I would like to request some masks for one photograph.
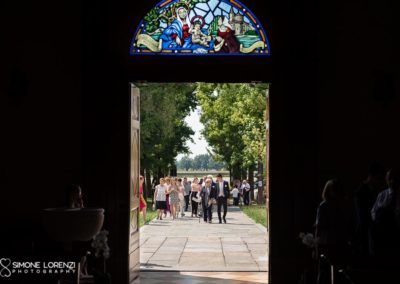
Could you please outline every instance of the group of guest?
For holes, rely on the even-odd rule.
[[[229,183],[223,180],[222,174],[218,174],[215,182],[211,175],[206,176],[201,179],[194,177],[192,183],[184,176],[183,182],[180,178],[172,177],[160,178],[160,182],[155,188],[154,199],[155,207],[157,210],[157,219],[162,220],[164,213],[164,219],[169,213],[173,220],[178,218],[179,209],[181,217],[185,216],[184,211],[188,211],[191,204],[191,217],[198,218],[203,217],[204,222],[212,223],[213,205],[217,205],[217,210],[219,223],[227,223],[226,219],[227,211],[227,202],[230,194]]]
[[[249,183],[245,178],[243,181],[237,180],[234,183],[234,187],[232,191],[233,196],[234,200],[234,206],[238,206],[240,201],[240,205],[247,205],[247,206],[251,204],[251,198],[250,193],[251,187]]]
[[[168,212],[169,212],[172,219],[177,219],[180,211],[182,216],[184,216],[183,210],[184,202],[184,194],[185,190],[182,184],[182,179],[175,177],[166,177],[164,178],[160,178],[160,184],[155,187],[154,198],[154,203],[157,210],[157,219],[162,220],[162,216],[164,213],[164,218],[166,217]]]
[[[153,199],[154,209],[157,209],[157,219],[161,220],[169,214],[172,219],[176,219],[180,216],[185,216],[184,212],[189,210],[189,204],[191,207],[191,217],[198,218],[203,217],[204,222],[212,223],[213,205],[217,205],[217,211],[219,223],[227,223],[226,219],[228,199],[232,193],[233,201],[233,205],[251,205],[250,192],[250,184],[245,180],[241,181],[237,180],[234,182],[232,190],[230,190],[229,183],[223,179],[222,174],[218,174],[214,182],[213,175],[208,175],[201,178],[195,177],[190,182],[186,176],[182,179],[177,177],[164,177],[159,179],[159,184],[154,184],[154,197]],[[143,189],[144,177],[140,175],[139,180],[140,204],[140,208],[143,213],[144,222],[146,222],[146,212],[147,204],[143,196]]]
[[[400,252],[400,173],[394,169],[386,171],[384,167],[377,163],[372,163],[368,175],[351,198],[346,194],[343,186],[338,179],[329,180],[325,185],[322,196],[323,200],[318,207],[315,233],[318,245],[318,255],[324,255],[332,262],[344,268],[350,259],[379,259],[379,263],[387,267],[394,263]],[[318,283],[329,283],[330,271],[323,268],[319,270]]]

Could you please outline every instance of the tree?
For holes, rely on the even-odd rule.
[[[266,104],[266,90],[269,86],[265,84],[230,84],[198,83],[196,92],[201,108],[201,115],[200,120],[204,125],[203,134],[213,151],[217,160],[226,162],[233,178],[241,179],[241,172],[245,169],[251,168],[257,160],[265,160],[266,142],[265,120]]]
[[[197,105],[196,95],[194,93],[196,86],[195,84],[180,84],[176,83],[160,84],[155,83],[151,84],[144,83],[137,86],[140,88],[141,94],[140,108],[141,114],[141,135],[140,139],[141,167],[145,172],[151,172],[153,176],[158,178],[167,175],[170,171],[175,169],[176,157],[179,153],[188,153],[189,150],[186,145],[186,141],[190,140],[194,133],[190,126],[188,126],[184,119]],[[149,186],[151,182],[146,180],[146,186]],[[146,187],[146,190],[150,189]]]
[[[208,153],[206,154],[201,154],[197,155],[193,158],[191,158],[187,155],[186,155],[180,159],[177,163],[178,169],[183,169],[187,171],[190,169],[197,170],[221,170],[225,167],[225,163],[215,161],[213,157]]]
[[[217,170],[223,170],[225,168],[225,164],[222,162],[215,161],[213,157],[211,155],[209,165],[210,169]]]
[[[209,164],[210,156],[207,154],[200,154],[196,156],[195,156],[193,160],[193,162],[194,166],[201,170],[208,170],[209,168]]]
[[[178,170],[179,169],[183,169],[187,171],[188,171],[193,168],[193,159],[188,156],[190,155],[186,155],[180,159],[177,163]]]

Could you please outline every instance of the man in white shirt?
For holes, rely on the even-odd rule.
[[[250,203],[250,184],[247,183],[247,180],[243,180],[241,188],[243,189],[244,199],[243,197],[244,203],[245,205],[249,205]]]
[[[221,207],[222,205],[224,210],[223,219],[224,223],[226,223],[227,205],[227,200],[229,196],[229,186],[228,182],[223,180],[222,175],[223,174],[218,174],[217,177],[216,187],[217,195],[217,209],[219,221],[219,223],[222,223],[221,214]]]
[[[238,206],[239,204],[239,191],[237,187],[235,186],[232,190],[231,192],[233,197],[234,202],[234,206]]]

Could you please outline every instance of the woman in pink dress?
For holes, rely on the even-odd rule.
[[[144,212],[143,213],[144,224],[145,222],[146,224],[146,214],[147,204],[143,196],[143,189],[144,177],[141,175],[140,174],[139,181],[139,186],[140,204],[139,202],[140,211]]]

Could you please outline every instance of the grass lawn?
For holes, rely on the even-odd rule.
[[[240,205],[240,209],[249,217],[257,223],[258,223],[264,226],[265,227],[267,227],[267,217],[266,206],[264,205],[258,205],[254,204],[256,205],[243,206],[245,205],[241,206]]]
[[[153,210],[152,207],[152,200],[153,199],[149,198],[147,200],[147,208],[146,221],[148,222],[152,220],[157,217],[157,210]],[[144,224],[143,215],[142,211],[140,214],[139,221],[139,227],[142,227]]]

